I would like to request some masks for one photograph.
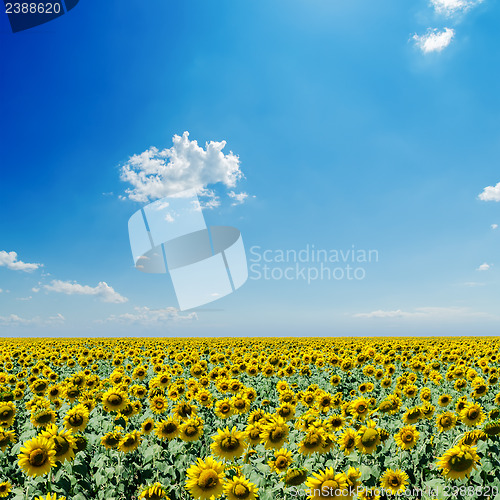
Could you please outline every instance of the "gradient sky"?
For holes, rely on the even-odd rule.
[[[69,13],[44,25],[12,35],[6,14],[0,16],[1,109],[2,131],[0,155],[0,336],[250,335],[499,335],[500,219],[500,95],[497,88],[500,75],[500,3],[489,0],[378,1],[270,0],[110,1],[83,0]],[[223,153],[237,155],[243,177],[232,187],[220,183],[210,187],[220,196],[220,206],[204,211],[207,224],[232,225],[240,229],[250,259],[250,248],[298,251],[308,246],[330,250],[376,249],[379,261],[362,265],[366,274],[363,280],[250,280],[237,292],[194,311],[180,312],[168,275],[146,275],[134,269],[127,230],[128,218],[146,203],[129,200],[119,173],[130,157],[152,148],[172,148],[172,138],[185,132],[203,148],[208,141],[227,141]],[[229,192],[249,194],[242,204],[234,204]]]

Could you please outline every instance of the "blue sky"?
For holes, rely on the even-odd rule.
[[[40,27],[12,34],[5,14],[0,16],[1,112],[2,122],[0,196],[0,334],[5,336],[188,335],[487,335],[499,333],[500,220],[499,35],[500,3],[488,0],[379,1],[197,1],[102,2],[83,0],[69,13]],[[233,225],[241,231],[247,254],[269,250],[301,250],[309,245],[328,250],[376,249],[379,261],[363,264],[363,280],[251,279],[233,294],[193,311],[180,312],[169,275],[143,274],[134,268],[127,231],[128,218],[148,202],[131,201],[121,174],[132,158],[155,146],[160,151],[174,147],[172,138],[185,132],[204,149],[209,142],[227,142],[221,154],[234,154],[241,177],[207,185],[217,206],[203,211],[208,225]],[[201,164],[197,172],[217,181],[211,165]],[[227,193],[249,195],[240,204]],[[194,177],[188,165],[186,187]]]

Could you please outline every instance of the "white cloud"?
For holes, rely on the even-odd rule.
[[[463,283],[463,286],[472,287],[486,286],[485,285],[485,283],[477,282],[467,282]]]
[[[23,318],[15,314],[11,314],[8,316],[0,316],[0,326],[52,326],[64,323],[65,319],[62,314],[59,313],[53,316],[46,318],[42,318],[38,316],[31,318]]]
[[[197,320],[197,314],[193,312],[186,314],[179,314],[179,310],[174,307],[169,307],[161,309],[151,309],[147,307],[135,307],[134,312],[117,315],[112,315],[105,321],[117,322],[129,324],[139,324],[148,326],[159,325],[169,322],[187,321],[189,320]]]
[[[435,29],[428,31],[428,33],[420,36],[416,34],[413,37],[417,46],[425,53],[439,52],[446,48],[451,42],[455,34],[454,30],[450,28],[445,28],[444,31],[439,31]]]
[[[484,263],[480,265],[476,270],[481,271],[486,271],[490,269],[491,267],[491,265],[487,263]]]
[[[184,132],[182,136],[174,135],[172,148],[160,150],[154,147],[131,157],[121,170],[121,179],[132,186],[126,190],[128,198],[135,201],[142,202],[158,199],[181,192],[188,189],[201,189],[206,186],[221,183],[228,188],[234,188],[243,175],[240,169],[240,159],[231,152],[225,155],[222,151],[226,145],[226,141],[217,142],[211,141],[205,145],[205,149],[194,140],[190,141],[188,132]]]
[[[248,198],[248,194],[245,192],[236,193],[233,191],[229,191],[227,195],[235,201],[232,204],[233,206],[241,204],[245,201],[246,198]]]
[[[478,4],[483,0],[431,0],[431,3],[437,13],[447,15],[451,15],[461,11],[465,11]]]
[[[90,295],[99,297],[103,302],[119,303],[123,303],[129,300],[121,295],[105,282],[100,282],[97,286],[93,287],[79,284],[75,282],[56,280],[52,280],[51,284],[47,285],[43,285],[43,288],[47,290],[70,295],[76,294],[81,295]]]
[[[492,224],[491,227],[491,229],[495,230],[499,227],[498,224]]]
[[[354,314],[353,317],[358,318],[413,318],[430,319],[439,318],[490,317],[486,313],[474,312],[467,308],[457,307],[419,307],[421,308],[416,308],[412,311],[404,311],[400,309],[394,310],[376,310],[371,312]]]
[[[17,259],[17,253],[13,251],[9,252],[4,251],[0,251],[0,266],[5,266],[12,270],[20,270],[26,272],[31,272],[37,269],[42,266],[42,264],[36,263],[26,263],[21,261]]]
[[[24,301],[28,301],[32,299],[32,296],[28,296],[26,297],[18,297],[17,300]]]
[[[488,186],[484,188],[483,192],[479,194],[479,199],[485,201],[493,201],[500,202],[500,182],[499,182],[494,186]]]

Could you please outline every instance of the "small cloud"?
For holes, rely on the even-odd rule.
[[[394,310],[376,310],[371,312],[354,314],[353,317],[358,318],[404,318],[427,319],[433,319],[437,318],[448,319],[486,317],[491,317],[486,313],[472,311],[468,308],[458,307],[419,307],[421,308],[416,308],[412,311],[404,311],[400,309]]]
[[[485,286],[485,283],[479,282],[466,282],[461,284],[463,285],[461,286],[472,287],[476,287]]]
[[[40,290],[40,288],[38,287],[32,287],[32,289],[31,289],[34,293],[38,293]]]
[[[488,186],[484,188],[483,192],[478,195],[479,199],[483,201],[493,201],[500,202],[500,182],[499,182],[494,186]]]
[[[245,192],[236,193],[233,191],[229,191],[227,195],[235,201],[232,204],[233,206],[241,204],[248,198],[248,194]]]
[[[494,230],[495,230],[499,227],[498,224],[491,224],[491,229]]]
[[[29,297],[18,297],[17,300],[24,301],[28,301],[32,299],[32,296],[27,296]]]
[[[13,251],[9,252],[4,251],[0,251],[0,266],[5,266],[12,270],[18,270],[26,272],[31,272],[37,269],[42,266],[42,264],[36,263],[26,263],[21,261],[17,259],[17,253]]]
[[[80,295],[90,295],[99,297],[103,302],[118,303],[123,303],[128,301],[128,299],[117,292],[105,282],[99,282],[97,286],[93,287],[79,284],[75,282],[57,280],[53,280],[50,285],[44,285],[43,288],[50,291],[71,295],[75,294]]]
[[[105,196],[112,196],[115,194],[112,192],[103,192],[102,195]]]
[[[416,33],[413,37],[417,46],[421,49],[423,53],[440,52],[449,46],[455,34],[454,30],[450,28],[445,28],[444,31],[438,31],[437,29],[429,30],[427,34],[419,36]]]
[[[168,212],[165,216],[165,221],[170,222],[174,222],[174,217],[169,213]]]
[[[464,12],[468,10],[481,2],[483,0],[431,0],[431,3],[438,14],[443,14],[449,16],[461,11]]]
[[[480,271],[488,271],[491,267],[491,265],[487,263],[483,263],[475,270]]]
[[[161,325],[170,322],[189,321],[197,319],[197,315],[194,311],[188,314],[180,314],[180,311],[174,307],[169,307],[161,309],[151,309],[147,307],[135,307],[133,312],[119,315],[112,315],[107,318],[106,322],[117,322],[127,324],[138,324],[148,326]]]
[[[62,314],[59,313],[54,316],[51,316],[47,318],[42,318],[38,316],[31,318],[24,318],[14,314],[7,316],[0,316],[0,326],[53,326],[58,325],[64,323],[65,319]]]

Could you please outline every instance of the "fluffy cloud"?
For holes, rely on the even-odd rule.
[[[491,229],[495,230],[499,227],[498,224],[492,224],[491,227]]]
[[[358,318],[421,318],[423,319],[469,317],[484,317],[489,315],[484,313],[471,311],[467,308],[455,307],[419,307],[421,308],[416,308],[412,311],[404,311],[400,309],[396,310],[376,310],[371,312],[354,314],[353,317]]]
[[[121,295],[105,282],[100,282],[97,286],[93,287],[79,284],[75,282],[56,280],[52,280],[51,284],[47,285],[43,285],[43,288],[47,290],[70,295],[76,294],[81,295],[90,295],[99,297],[103,301],[113,303],[123,303],[129,300]]]
[[[13,251],[9,252],[4,251],[0,251],[0,266],[5,266],[12,270],[18,270],[26,272],[31,272],[37,269],[42,266],[42,264],[34,263],[26,263],[21,261],[17,259],[17,253]]]
[[[445,28],[444,31],[438,31],[437,29],[431,30],[426,34],[420,36],[416,34],[413,37],[417,46],[425,53],[439,52],[446,48],[451,42],[455,34],[454,30],[450,28]]]
[[[487,263],[483,263],[476,269],[479,271],[488,271],[491,267],[491,265]]]
[[[500,182],[499,182],[494,186],[488,186],[484,188],[483,192],[479,194],[479,199],[485,201],[493,201],[500,202]]]
[[[228,191],[228,196],[234,200],[232,204],[233,206],[241,204],[248,198],[248,194],[245,192],[236,193],[233,191]]]
[[[169,322],[196,320],[198,315],[194,312],[186,314],[179,314],[179,310],[174,307],[169,307],[161,309],[151,309],[147,307],[135,307],[134,312],[117,315],[111,315],[106,321],[117,322],[128,324],[137,324],[149,326],[160,325]]]
[[[8,316],[0,316],[0,326],[52,326],[64,323],[65,319],[62,314],[58,313],[58,314],[45,319],[38,316],[31,318],[23,318],[15,314],[12,314]]]
[[[195,140],[191,141],[187,131],[182,136],[174,135],[172,148],[160,150],[154,147],[131,157],[121,170],[121,179],[132,186],[126,190],[128,198],[135,201],[142,202],[150,201],[178,193],[191,188],[201,189],[209,185],[221,183],[228,188],[234,188],[243,175],[241,171],[239,158],[231,152],[225,155],[222,151],[226,145],[225,141],[217,142],[211,141],[202,148]],[[213,192],[208,191],[200,194],[209,197],[209,204],[216,205],[217,199]]]
[[[431,3],[437,13],[447,15],[451,15],[461,11],[465,11],[478,4],[483,0],[431,0]]]

